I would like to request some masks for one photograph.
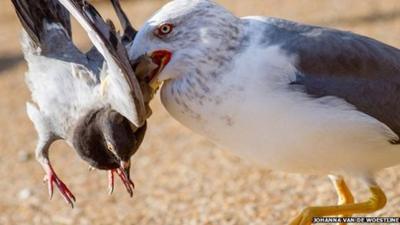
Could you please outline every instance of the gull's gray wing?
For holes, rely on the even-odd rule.
[[[104,21],[94,7],[85,1],[59,0],[77,20],[87,33],[92,42],[105,59],[108,68],[108,72],[106,76],[106,81],[103,82],[104,94],[108,101],[114,109],[123,115],[135,125],[139,127],[143,125],[146,118],[146,111],[140,87],[130,64],[125,47],[114,30]]]
[[[400,136],[400,50],[373,39],[363,36],[348,32],[312,26],[308,26],[278,19],[270,19],[265,30],[265,43],[279,45],[289,54],[297,57],[297,78],[291,83],[303,86],[305,92],[315,97],[330,96],[336,96],[343,99],[352,104],[359,110],[383,122]]]

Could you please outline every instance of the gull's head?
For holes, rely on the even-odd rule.
[[[128,53],[133,61],[143,55],[149,55],[158,66],[149,76],[150,83],[158,83],[165,80],[174,79],[182,75],[188,74],[188,71],[198,68],[202,64],[206,64],[215,63],[215,59],[223,57],[226,52],[235,48],[230,43],[236,40],[239,33],[239,19],[222,7],[211,1],[207,0],[174,0],[164,6],[150,18],[138,32]]]

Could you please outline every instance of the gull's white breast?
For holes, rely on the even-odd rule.
[[[212,140],[221,146],[232,150],[239,155],[252,160],[268,168],[292,172],[315,173],[366,173],[397,164],[400,160],[400,148],[388,142],[397,136],[387,126],[373,118],[357,110],[353,106],[341,99],[334,97],[315,98],[307,95],[299,88],[287,84],[294,80],[296,71],[294,64],[296,59],[288,56],[276,45],[262,48],[251,47],[236,57],[233,69],[229,72],[222,74],[216,79],[207,79],[210,90],[200,104],[195,95],[189,98],[184,97],[186,92],[191,93],[202,90],[192,90],[199,86],[188,86],[185,75],[174,81],[167,81],[163,86],[161,96],[164,105],[172,116],[189,128]],[[180,87],[182,98],[170,94],[175,85]]]

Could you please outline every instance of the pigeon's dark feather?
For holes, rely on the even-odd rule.
[[[120,4],[119,0],[111,0],[112,3],[120,22],[124,30],[123,35],[121,38],[122,42],[126,45],[134,40],[134,38],[137,32],[133,27],[130,22],[127,16],[123,10]]]
[[[127,90],[122,87],[121,88],[125,97],[124,99],[119,98],[122,104],[118,104],[113,98],[111,105],[119,110],[124,110],[121,114],[128,118],[130,122],[138,126],[143,126],[145,118],[147,114],[143,99],[140,86],[130,63],[126,48],[122,43],[116,31],[106,22],[92,5],[85,1],[81,4],[76,1],[64,0],[60,2],[67,7],[77,19],[79,23],[84,24],[83,27],[93,34],[88,36],[96,46],[101,49],[100,51],[106,59],[111,70],[116,67],[119,69],[115,72],[114,80],[118,80],[119,83],[125,83],[130,90]],[[136,110],[132,111],[133,106]]]
[[[71,37],[71,26],[69,13],[67,12],[61,4],[56,1],[48,0],[37,0],[33,1],[29,0],[12,0],[17,14],[24,28],[35,43],[40,46],[43,40],[43,36],[46,32],[44,22],[53,23],[57,23],[61,25],[65,30],[68,36]]]

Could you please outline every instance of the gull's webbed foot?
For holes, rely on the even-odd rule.
[[[365,214],[366,213],[371,213],[376,211],[384,207],[386,203],[386,198],[384,193],[377,184],[373,183],[370,187],[371,197],[367,201],[359,203],[351,203],[340,205],[321,207],[309,207],[303,210],[303,212],[294,219],[289,225],[311,225],[314,217],[334,216],[347,215],[357,214],[361,213]]]

